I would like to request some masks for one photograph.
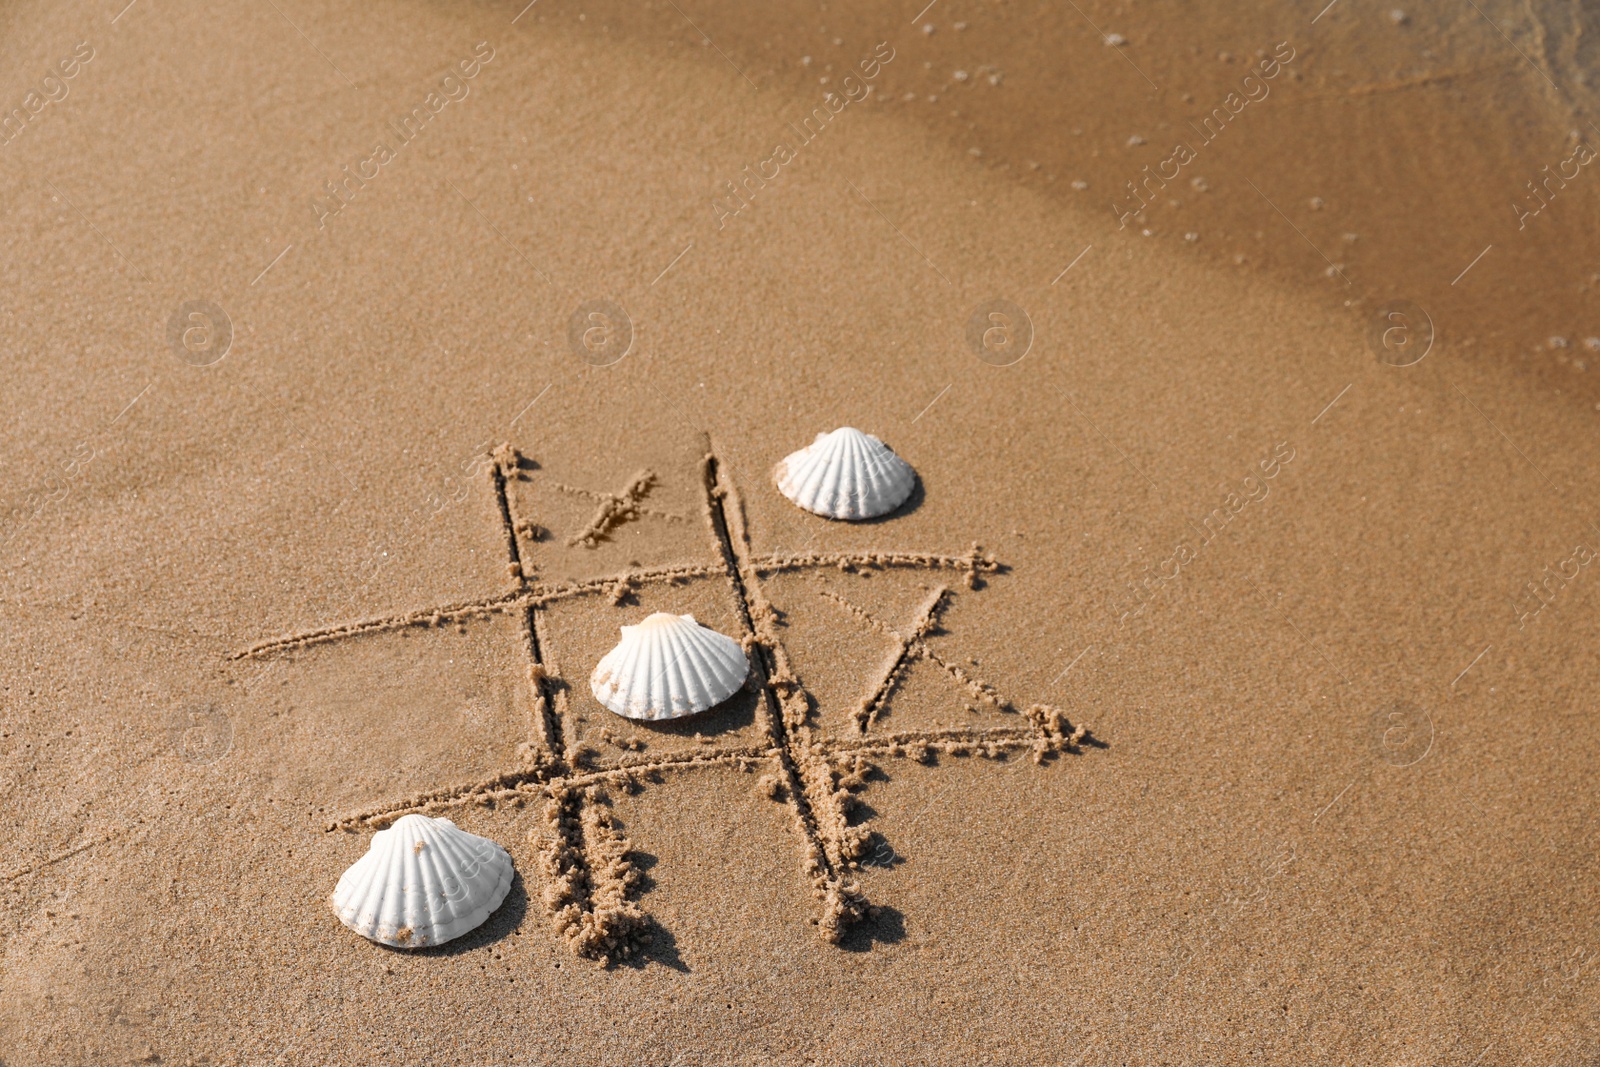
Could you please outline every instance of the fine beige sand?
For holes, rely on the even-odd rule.
[[[1367,4],[949,0],[859,4],[397,0],[367,3],[12,2],[0,10],[0,325],[5,393],[0,559],[0,1064],[1583,1064],[1600,1062],[1600,902],[1595,879],[1600,516],[1600,183],[1594,13],[1571,1]],[[414,952],[367,943],[335,920],[326,897],[380,826],[411,810],[447,817],[507,848],[519,873],[508,902],[472,935]],[[587,677],[624,625],[667,609],[744,639],[762,680],[709,714],[660,727],[622,721],[594,701]],[[800,512],[771,483],[778,460],[841,424],[878,434],[918,470],[914,497],[889,518],[848,526]]]

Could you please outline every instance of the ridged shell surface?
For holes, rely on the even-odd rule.
[[[591,675],[591,689],[597,699],[612,712],[632,719],[655,720],[679,718],[707,710],[732,696],[745,682],[750,665],[738,641],[698,624],[692,615],[654,613],[638,625],[621,627],[621,642],[602,658]]]
[[[508,853],[495,842],[459,829],[452,821],[410,813],[374,835],[367,853],[342,874],[329,902],[342,923],[368,939],[396,947],[415,948],[441,944],[477,928],[504,901],[512,883],[514,869]]]
[[[917,478],[912,467],[878,438],[847,426],[818,435],[813,444],[786,457],[775,469],[774,476],[779,490],[799,507],[825,517],[847,520],[862,520],[888,514],[903,504],[912,492]]]

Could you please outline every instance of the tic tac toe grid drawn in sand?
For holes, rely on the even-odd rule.
[[[267,640],[235,654],[235,658],[265,657],[313,644],[351,640],[374,632],[431,627],[508,613],[520,621],[528,687],[529,737],[519,748],[521,763],[481,781],[432,789],[334,820],[328,831],[379,828],[410,812],[438,814],[457,806],[544,803],[545,829],[532,835],[544,878],[544,903],[554,926],[577,954],[609,963],[633,956],[647,944],[653,922],[638,904],[640,874],[630,862],[629,846],[610,810],[608,789],[636,792],[713,765],[760,773],[759,789],[792,813],[804,878],[819,903],[818,928],[834,944],[852,924],[875,913],[856,878],[878,835],[871,827],[853,822],[859,793],[876,770],[872,759],[907,758],[930,763],[938,753],[1001,759],[1029,752],[1041,764],[1062,753],[1077,753],[1088,732],[1055,707],[1037,704],[1022,708],[928,644],[957,593],[946,585],[933,588],[910,623],[894,626],[835,592],[820,593],[840,624],[888,638],[890,649],[875,683],[855,708],[834,713],[849,724],[843,731],[820,729],[822,709],[792,666],[779,615],[767,598],[763,580],[781,573],[826,568],[847,572],[909,568],[951,573],[970,591],[1004,567],[975,544],[962,556],[909,552],[755,554],[750,542],[741,498],[707,439],[699,473],[710,553],[706,564],[643,569],[577,581],[541,581],[534,558],[541,529],[519,511],[510,483],[522,478],[523,458],[510,444],[495,449],[489,476],[504,527],[508,574],[515,587],[499,596],[333,626]],[[684,584],[705,581],[726,581],[736,606],[742,644],[753,660],[750,685],[757,690],[756,743],[738,747],[708,743],[652,757],[630,738],[618,739],[619,758],[602,758],[592,747],[567,736],[569,686],[586,684],[586,677],[564,678],[548,664],[552,604],[589,598],[604,605],[624,603],[634,591],[656,583]],[[920,661],[934,664],[969,710],[979,705],[1016,719],[1018,725],[884,732],[879,725],[912,667]],[[617,524],[655,513],[640,504],[656,477],[641,471],[619,495],[586,493],[601,504],[597,516],[570,544],[592,545]]]

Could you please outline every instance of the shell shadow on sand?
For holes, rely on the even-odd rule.
[[[628,727],[639,733],[685,738],[707,737],[741,731],[756,723],[757,710],[763,700],[762,695],[747,688],[738,691],[727,699],[702,712],[673,719],[649,720],[628,720]]]

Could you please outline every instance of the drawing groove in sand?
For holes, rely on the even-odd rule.
[[[871,694],[860,703],[853,716],[859,733],[865,733],[871,729],[889,698],[906,675],[911,664],[918,655],[921,641],[937,624],[939,615],[947,601],[945,588],[937,587],[925,602],[915,621],[909,638],[887,628],[861,609],[855,607],[836,594],[826,593],[821,594],[841,603],[859,617],[870,622],[875,628],[894,638],[898,646],[894,656],[887,662],[883,676]]]
[[[496,596],[284,635],[232,654],[235,661],[397,629],[440,627],[444,622],[515,613],[520,625],[529,703],[528,738],[518,746],[519,765],[476,782],[444,786],[346,815],[327,825],[329,831],[385,825],[410,812],[433,814],[464,805],[521,807],[543,801],[544,827],[530,835],[546,885],[543,902],[553,928],[578,955],[613,963],[646,953],[653,922],[637,902],[643,879],[631,861],[628,843],[610,809],[608,787],[631,793],[675,775],[717,766],[764,773],[757,789],[790,810],[800,844],[802,869],[820,906],[815,924],[835,944],[853,924],[876,913],[855,877],[877,833],[851,820],[878,756],[931,762],[936,754],[998,758],[1026,751],[1039,763],[1059,753],[1079,752],[1088,731],[1048,704],[1020,709],[987,683],[938,654],[928,643],[955,594],[943,585],[932,591],[908,626],[897,630],[836,593],[824,592],[858,622],[892,639],[896,644],[871,692],[852,713],[853,737],[825,737],[817,719],[817,702],[795,673],[781,635],[780,615],[767,600],[762,576],[791,571],[907,568],[956,571],[970,590],[1003,566],[975,545],[964,555],[892,552],[754,554],[741,499],[707,438],[700,466],[703,514],[716,563],[643,569],[579,581],[542,582],[530,548],[540,528],[519,513],[511,484],[523,479],[524,459],[510,444],[495,448],[489,478],[506,539],[506,572],[516,588]],[[656,755],[641,754],[642,743],[611,737],[624,756],[602,759],[591,746],[566,737],[567,683],[552,659],[547,605],[582,597],[607,596],[613,605],[649,584],[674,584],[719,577],[728,582],[759,691],[761,735],[757,744],[726,748],[695,735],[706,747]],[[935,664],[972,700],[1023,720],[1018,726],[873,732],[912,665],[920,659]],[[683,521],[639,506],[657,476],[642,470],[619,495],[589,494],[602,505],[587,527],[567,544],[590,547],[617,525],[644,514]]]
[[[722,481],[720,466],[708,439],[701,474],[706,493],[706,514],[721,551],[746,632],[757,653],[757,671],[768,713],[768,733],[775,750],[785,798],[795,816],[798,830],[806,843],[804,867],[824,910],[818,921],[825,938],[836,944],[843,930],[871,911],[858,885],[841,872],[860,857],[865,842],[855,846],[844,820],[851,805],[828,766],[826,755],[811,749],[809,723],[811,700],[790,669],[785,650],[776,632],[776,617],[761,592],[759,580],[748,561],[750,553],[741,501],[732,485]]]
[[[554,483],[555,488],[566,493],[585,497],[597,502],[598,509],[586,528],[567,540],[568,547],[596,548],[616,528],[642,515],[647,515],[671,521],[683,522],[685,517],[646,507],[641,503],[659,479],[654,471],[646,469],[636,473],[620,494],[602,494],[560,483]]]

